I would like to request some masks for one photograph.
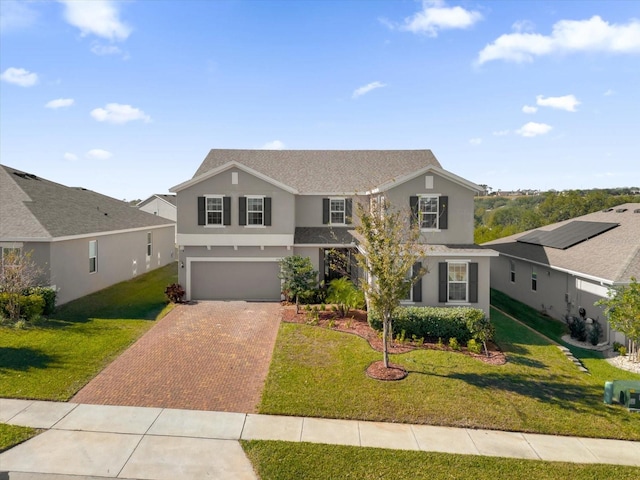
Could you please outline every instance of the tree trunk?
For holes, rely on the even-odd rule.
[[[296,295],[296,314],[299,314],[299,297],[300,296]]]
[[[383,360],[385,368],[389,368],[388,348],[389,326],[389,320],[385,315],[383,318]]]

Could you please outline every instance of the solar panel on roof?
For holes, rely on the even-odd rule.
[[[573,221],[569,223],[550,231],[535,230],[517,239],[518,242],[544,246],[563,250],[601,234],[618,226],[618,223],[579,221]]]

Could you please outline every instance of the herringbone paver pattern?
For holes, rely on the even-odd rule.
[[[158,407],[255,413],[268,370],[281,316],[281,306],[276,303],[252,303],[236,301],[232,302],[200,302],[195,304],[179,305],[82,389],[71,401],[80,403]]]

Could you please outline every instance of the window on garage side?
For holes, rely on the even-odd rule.
[[[89,243],[89,273],[93,273],[97,272],[98,268],[97,249],[97,240],[90,240]]]
[[[510,281],[511,283],[515,283],[516,279],[516,270],[515,261],[511,260],[510,261]]]
[[[152,254],[153,248],[152,249],[153,244],[152,239],[152,232],[147,232],[147,250],[146,254],[149,258]]]
[[[537,272],[535,267],[533,266],[532,265],[531,278],[531,287],[532,291],[537,291]]]

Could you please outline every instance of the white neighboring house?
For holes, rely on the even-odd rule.
[[[175,260],[175,222],[142,211],[116,199],[82,188],[68,187],[11,167],[0,165],[0,260],[8,250],[15,249],[32,254],[32,258],[43,271],[41,284],[55,286],[58,292],[57,303],[62,304],[165,265]]]
[[[171,220],[175,222],[177,219],[176,194],[154,194],[136,205],[140,210]]]
[[[627,203],[608,209],[496,240],[482,244],[498,252],[499,256],[491,259],[491,287],[557,319],[563,320],[565,315],[578,315],[580,308],[585,308],[586,317],[600,320],[605,328],[606,341],[610,343],[616,341],[624,343],[625,339],[622,334],[611,329],[602,308],[593,304],[600,299],[606,298],[610,287],[629,284],[632,277],[640,279],[640,203]]]

